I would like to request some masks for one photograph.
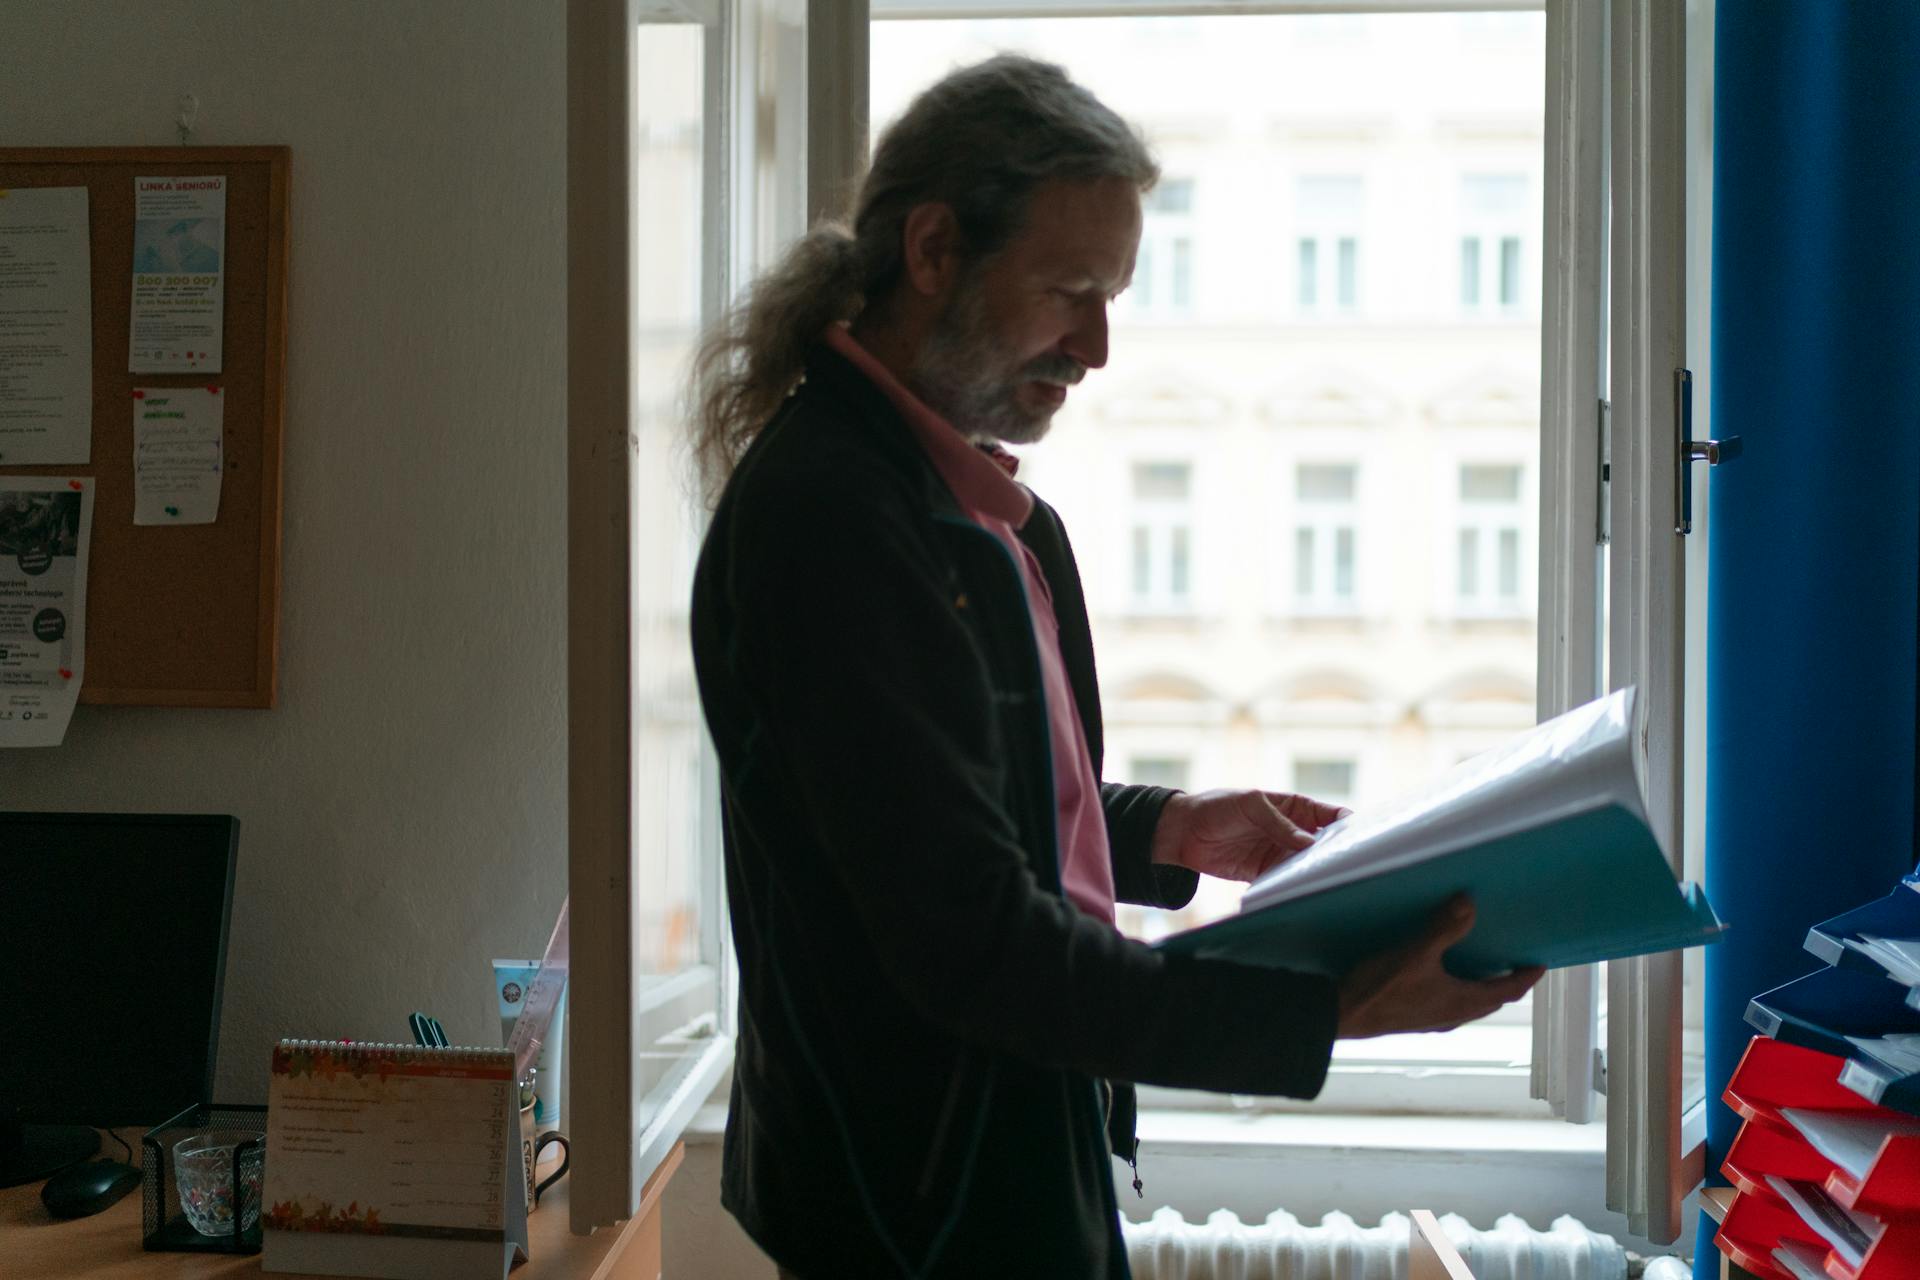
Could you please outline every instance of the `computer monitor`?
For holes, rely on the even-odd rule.
[[[99,1149],[94,1127],[152,1126],[211,1095],[239,825],[231,816],[0,812],[0,978],[7,990],[0,1006],[0,1187],[39,1180]]]

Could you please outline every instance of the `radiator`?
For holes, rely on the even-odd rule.
[[[1410,1221],[1404,1214],[1388,1213],[1375,1227],[1362,1227],[1344,1213],[1329,1213],[1316,1225],[1304,1225],[1285,1211],[1275,1211],[1262,1223],[1248,1225],[1227,1209],[1214,1211],[1204,1224],[1189,1223],[1172,1207],[1162,1207],[1147,1221],[1122,1223],[1134,1280],[1406,1280]],[[1611,1237],[1593,1232],[1571,1216],[1558,1217],[1548,1231],[1536,1231],[1517,1215],[1502,1216],[1490,1230],[1480,1231],[1458,1215],[1445,1215],[1439,1221],[1477,1280],[1626,1280],[1627,1254]]]

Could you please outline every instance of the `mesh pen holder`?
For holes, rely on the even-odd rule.
[[[194,1104],[142,1137],[143,1246],[146,1250],[253,1254],[261,1250],[264,1185],[265,1105]],[[173,1150],[182,1142],[199,1136],[230,1136],[248,1135],[205,1172],[212,1174],[207,1187],[193,1185],[188,1188],[205,1223],[217,1223],[212,1234],[195,1225],[184,1206]]]

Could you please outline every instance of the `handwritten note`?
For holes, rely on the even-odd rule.
[[[215,522],[218,512],[224,463],[222,398],[217,387],[149,388],[134,390],[134,468],[136,525],[203,524]]]

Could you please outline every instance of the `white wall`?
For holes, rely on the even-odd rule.
[[[283,1034],[403,1040],[408,1010],[435,1012],[459,1043],[498,1043],[486,965],[491,956],[539,952],[564,892],[564,37],[562,5],[511,0],[282,0],[97,0],[82,7],[0,0],[0,145],[174,145],[173,104],[184,90],[200,99],[199,144],[288,144],[292,150],[292,231],[279,708],[264,712],[80,708],[61,749],[0,753],[0,808],[234,812],[243,822],[216,1090],[223,1100],[264,1100],[268,1042]]]

